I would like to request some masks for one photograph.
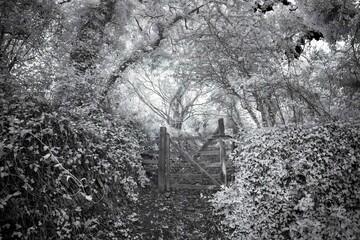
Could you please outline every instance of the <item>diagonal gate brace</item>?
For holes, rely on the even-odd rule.
[[[185,158],[187,160],[191,163],[196,166],[196,167],[200,172],[211,180],[213,184],[214,184],[218,187],[221,187],[221,184],[213,177],[203,168],[184,150],[181,148],[179,144],[175,142],[170,139],[170,141],[173,145]]]

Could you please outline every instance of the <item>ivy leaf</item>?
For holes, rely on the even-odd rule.
[[[57,163],[59,164],[54,165],[55,168],[61,167],[61,163]]]
[[[75,209],[76,212],[81,212],[82,210],[80,206],[77,206]]]
[[[88,195],[86,195],[85,198],[86,200],[91,201],[92,201],[92,196]]]
[[[0,175],[1,178],[3,178],[7,176],[9,176],[9,174],[5,172],[1,172]]]
[[[21,195],[21,192],[19,191],[16,192],[11,195],[13,196],[17,196]]]
[[[65,132],[64,124],[60,123],[59,125],[60,131],[61,132]]]
[[[8,144],[3,148],[12,149],[13,148],[13,144],[10,143]]]

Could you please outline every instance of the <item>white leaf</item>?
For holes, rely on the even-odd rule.
[[[85,198],[86,200],[91,201],[92,201],[92,196],[88,195],[86,195]]]
[[[13,192],[12,196],[17,196],[22,194],[20,193],[22,192],[18,191],[14,193]]]
[[[54,168],[61,167],[61,163],[59,163],[53,166],[56,167]]]
[[[1,172],[0,175],[1,178],[3,178],[9,175],[9,174],[5,172]]]
[[[75,210],[77,212],[81,212],[81,210],[82,212],[81,207],[77,206]]]

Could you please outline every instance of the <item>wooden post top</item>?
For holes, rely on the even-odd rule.
[[[219,134],[221,136],[225,135],[225,131],[224,120],[225,119],[221,118],[218,120]]]

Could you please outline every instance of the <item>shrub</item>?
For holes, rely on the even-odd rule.
[[[90,106],[82,111],[53,111],[47,103],[31,97],[5,97],[5,93],[0,91],[0,223],[0,239],[16,238],[29,239],[108,239],[127,236],[130,226],[136,219],[130,208],[137,199],[137,187],[145,184],[146,179],[140,160],[138,138],[142,135],[141,130],[132,123],[114,119],[111,115]]]
[[[360,126],[348,124],[330,124],[325,126],[297,127],[253,130],[243,135],[238,142],[238,148],[233,155],[236,168],[236,180],[229,188],[217,193],[212,201],[217,213],[225,216],[224,224],[234,229],[232,236],[235,239],[357,239],[360,235],[360,172],[359,168],[360,154]]]

